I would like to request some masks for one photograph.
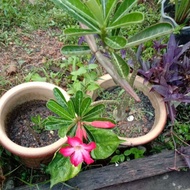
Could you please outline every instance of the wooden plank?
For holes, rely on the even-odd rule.
[[[107,187],[130,182],[166,173],[172,171],[168,168],[172,168],[174,165],[174,151],[166,151],[161,153],[146,157],[145,158],[137,159],[122,163],[117,166],[113,165],[106,166],[99,168],[86,171],[80,172],[78,176],[68,181],[67,184],[73,187],[76,187],[81,190],[93,190]],[[176,166],[179,167],[186,166],[186,163],[180,155],[176,155]],[[71,190],[63,184],[58,184],[53,187],[53,190]],[[39,189],[48,189],[49,185],[48,183]],[[27,190],[27,188],[16,188],[14,189],[21,190]]]
[[[74,178],[68,181],[68,184],[74,187],[77,187],[81,190],[92,190],[101,188],[109,186],[113,186],[119,184],[130,182],[141,179],[161,174],[172,171],[168,168],[172,168],[174,165],[174,151],[167,151],[165,152],[144,158],[132,160],[128,162],[124,162],[120,164],[119,165],[119,166],[110,165],[105,167],[100,168],[82,172],[77,176]],[[182,158],[181,156],[177,155],[176,162],[177,166],[186,166],[186,164]]]

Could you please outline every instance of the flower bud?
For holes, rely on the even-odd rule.
[[[94,121],[90,123],[92,124],[91,125],[98,128],[112,128],[116,126],[117,125],[109,121]]]

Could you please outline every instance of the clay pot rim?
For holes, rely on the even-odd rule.
[[[165,103],[163,99],[157,92],[153,91],[151,91],[152,96],[154,96],[156,102],[153,103],[157,105],[158,103],[159,107],[152,106],[155,108],[153,109],[158,109],[158,111],[159,115],[157,119],[160,122],[157,122],[156,126],[154,122],[154,128],[153,128],[146,134],[142,136],[134,138],[132,138],[118,137],[122,140],[125,140],[125,142],[121,143],[122,145],[131,146],[135,146],[145,144],[153,140],[154,139],[161,133],[165,126],[167,118],[167,113]],[[97,82],[100,86],[105,86],[105,84],[103,84],[107,81],[113,81],[111,76],[108,74],[104,74],[106,75],[101,76]],[[137,76],[135,80],[135,82],[139,81],[138,82],[146,86],[146,88],[150,90],[151,88],[151,84],[148,82],[144,82],[144,80],[142,77],[138,76]],[[93,95],[92,93],[88,94],[93,97]],[[152,101],[149,96],[149,98],[152,104]],[[104,89],[106,89],[105,87]],[[156,115],[155,116],[156,118]]]
[[[17,144],[10,140],[6,134],[5,129],[0,126],[0,144],[9,151],[18,156],[23,157],[35,158],[43,156],[49,154],[49,152],[52,152],[53,153],[57,151],[58,147],[60,147],[67,141],[67,137],[61,138],[57,141],[49,145],[42,147],[33,148],[31,147],[24,147]],[[71,97],[64,91],[64,90],[57,86],[51,83],[45,82],[28,82],[17,85],[6,92],[5,93],[0,99],[0,108],[5,108],[4,107],[9,98],[14,96],[15,94],[20,93],[23,89],[26,91],[29,89],[35,88],[36,89],[40,88],[45,89],[50,91],[51,90],[52,91],[54,87],[56,87],[60,89],[65,96],[67,100]],[[1,117],[3,110],[1,109],[0,112],[0,118],[1,120]],[[2,121],[0,120],[0,125],[1,125]]]

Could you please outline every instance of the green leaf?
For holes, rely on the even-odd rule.
[[[116,53],[112,53],[112,56],[114,60],[113,63],[115,67],[117,70],[117,71],[122,78],[127,79],[128,79],[128,76],[130,72],[130,68],[126,62],[117,54]]]
[[[128,27],[128,25],[142,23],[142,22],[144,19],[144,15],[142,13],[138,12],[132,12],[134,13],[130,13],[128,14],[123,17],[122,17],[115,22],[111,23],[110,24],[107,28],[109,31],[109,29],[113,29],[123,27]]]
[[[87,68],[90,70],[96,69],[98,66],[99,65],[95,64],[91,63],[93,64],[89,64]]]
[[[97,1],[98,0],[89,0],[85,2],[85,3],[89,9],[96,20],[97,21],[100,28],[103,26],[104,22],[103,14],[101,6]]]
[[[81,116],[85,115],[87,111],[88,111],[92,101],[90,97],[86,97],[88,98],[84,98],[81,105]]]
[[[124,37],[118,36],[112,36],[110,37],[106,37],[105,40],[106,45],[114,49],[121,49],[126,46],[127,41],[126,40]]]
[[[97,21],[96,20],[89,9],[86,6],[82,1],[78,0],[51,0],[61,8],[68,12],[69,15],[74,18],[78,21],[84,24],[90,28],[98,31],[99,30]]]
[[[48,130],[58,130],[62,128],[66,128],[64,129],[67,130],[69,125],[73,122],[71,121],[63,121],[65,120],[61,121],[57,120],[59,121],[47,121],[45,124],[45,129]]]
[[[62,106],[66,108],[67,106],[67,102],[64,96],[58,88],[54,88],[53,91],[53,93],[57,102]]]
[[[101,87],[96,83],[90,83],[87,87],[87,91],[93,91]]]
[[[64,55],[81,55],[90,54],[91,52],[90,48],[88,47],[90,46],[84,46],[80,45],[82,46],[72,45],[67,45],[63,47],[62,46],[61,53]]]
[[[104,20],[105,25],[108,21],[109,23],[110,16],[114,9],[117,2],[117,0],[108,0],[104,1],[106,0],[101,0],[102,7]]]
[[[71,114],[63,107],[54,100],[49,100],[46,105],[49,110],[50,110],[61,117],[62,118],[66,120],[73,120],[73,118]]]
[[[132,154],[130,149],[125,151],[124,150],[124,155],[127,156],[131,155]]]
[[[81,106],[83,99],[83,92],[81,91],[77,91],[75,97],[72,97],[71,99],[75,108],[75,111],[78,116],[81,116]]]
[[[186,0],[180,0],[182,1],[176,0],[175,1],[175,18],[174,20],[179,24],[183,24],[188,21],[189,18],[190,20],[190,15],[189,17],[190,11],[190,1]]]
[[[86,73],[87,71],[85,67],[80,67],[78,70],[71,72],[71,75],[76,76],[80,76]]]
[[[124,0],[119,6],[113,17],[112,22],[112,23],[117,21],[118,20],[122,17],[126,15],[126,13],[130,13],[129,12],[134,6],[135,4],[136,6],[137,0]]]
[[[123,141],[119,139],[117,135],[111,130],[107,129],[101,129],[89,126],[86,126],[86,127],[88,131],[91,135],[93,137],[93,141],[96,143],[96,149],[94,149],[91,153],[91,154],[94,159],[104,159],[108,157],[113,154],[113,153],[118,147],[121,142],[123,142]]]
[[[89,111],[87,112],[83,118],[83,121],[87,121],[92,118],[99,115],[101,112],[102,114],[102,112],[105,108],[105,106],[103,105],[98,105],[94,107]]]
[[[96,30],[86,29],[82,29],[78,28],[80,29],[74,28],[68,28],[64,30],[64,34],[70,36],[81,36],[91,34],[98,34],[98,31]]]
[[[120,159],[120,155],[115,155],[111,158],[110,163],[118,163]]]
[[[58,132],[59,137],[63,137],[68,136],[68,133],[73,129],[75,131],[74,129],[76,125],[76,124],[75,120],[74,122],[70,123],[70,125],[64,126],[61,127]]]
[[[75,108],[72,101],[70,99],[67,103],[68,109],[68,111],[73,118],[75,118],[76,114],[75,112]]]
[[[62,157],[64,156],[59,153],[56,153],[56,154],[52,161],[49,163],[47,171],[51,176],[51,181],[50,179],[51,185],[50,189],[51,188],[56,184],[62,182],[64,182],[74,177],[80,172],[82,163],[76,167],[75,166],[71,164],[69,157]]]
[[[157,24],[152,26],[148,28],[147,28],[141,32],[128,39],[128,44],[127,42],[126,47],[130,47],[138,45],[140,45],[140,44],[149,40],[151,40],[155,38],[163,36],[167,34],[171,34],[169,33],[173,32],[173,28],[171,24],[167,23],[159,23]]]

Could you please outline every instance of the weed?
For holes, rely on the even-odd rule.
[[[128,149],[123,152],[120,151],[122,150],[117,149],[114,156],[111,158],[110,163],[120,163],[126,161],[130,161],[128,160],[142,158],[144,157],[145,149],[143,148],[138,148],[134,147],[129,149]]]
[[[98,80],[99,73],[97,69],[98,65],[96,64],[91,64],[85,63],[85,61],[83,57],[80,59],[79,57],[73,56],[66,59],[64,61],[65,64],[62,64],[62,68],[63,67],[68,70],[70,70],[70,83],[67,85],[69,94],[74,94],[79,90],[83,91],[84,92],[96,90],[99,86],[96,82],[97,78]]]
[[[35,124],[34,125],[32,128],[36,131],[34,132],[41,133],[45,128],[45,120],[42,119],[40,115],[36,115],[36,116],[31,117],[31,121]]]

